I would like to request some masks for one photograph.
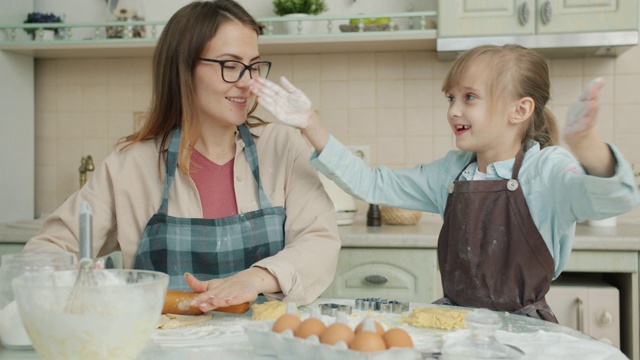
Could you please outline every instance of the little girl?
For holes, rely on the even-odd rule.
[[[306,96],[282,77],[282,87],[263,79],[254,79],[251,86],[259,101],[283,123],[300,128],[316,150],[311,160],[314,166],[350,194],[369,203],[440,213],[444,220],[438,242],[438,257],[445,297],[435,303],[505,311],[558,322],[544,299],[551,283],[562,271],[569,257],[577,221],[606,218],[632,210],[640,201],[631,166],[614,146],[603,141],[595,130],[595,118],[599,106],[598,95],[603,81],[595,82],[575,104],[565,131],[565,141],[575,156],[558,144],[555,118],[546,107],[551,92],[546,59],[535,52],[517,45],[496,46],[486,45],[469,50],[456,60],[444,80],[442,88],[449,103],[447,117],[459,150],[453,150],[441,159],[409,169],[392,170],[384,166],[369,167],[349,151],[324,129]]]

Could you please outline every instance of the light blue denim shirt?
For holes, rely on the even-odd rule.
[[[613,145],[609,145],[617,161],[615,176],[607,178],[589,176],[568,150],[559,146],[552,146],[541,149],[537,142],[530,140],[519,175],[519,180],[533,220],[545,241],[554,259],[555,269],[554,279],[561,273],[570,255],[577,222],[589,219],[602,219],[628,212],[640,203],[640,198],[631,166]],[[393,170],[385,166],[369,167],[341,144],[332,135],[321,154],[314,153],[310,160],[317,169],[351,195],[369,203],[412,209],[444,215],[449,187],[473,157],[474,153],[455,150],[449,152],[445,157],[428,164],[421,164],[413,168]],[[510,179],[515,158],[490,164],[487,169],[487,179]],[[477,162],[468,165],[461,175],[461,180],[471,180],[477,168]]]

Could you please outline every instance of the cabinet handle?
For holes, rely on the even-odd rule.
[[[384,276],[380,275],[369,275],[364,278],[364,281],[369,284],[374,285],[380,285],[385,283],[389,280]]]
[[[599,325],[603,326],[607,326],[612,324],[613,322],[613,317],[611,313],[605,310],[600,313],[597,317],[597,321]]]
[[[530,10],[527,2],[525,2],[521,4],[518,15],[519,20],[521,24],[522,25],[526,25],[529,19],[530,15]]]
[[[584,332],[584,306],[583,301],[579,298],[576,299],[577,305],[577,313],[576,326],[578,331]]]
[[[552,6],[550,2],[551,1],[546,1],[541,7],[540,12],[541,20],[543,24],[547,24],[551,21],[552,15]]]

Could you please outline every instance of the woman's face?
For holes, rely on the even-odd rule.
[[[246,120],[248,110],[254,100],[254,96],[249,90],[248,82],[250,78],[249,71],[245,71],[241,79],[234,83],[224,82],[221,71],[222,64],[211,62],[199,61],[195,68],[194,75],[194,84],[196,95],[197,114],[203,125],[228,127],[235,127]],[[258,36],[252,28],[234,21],[227,21],[219,27],[215,36],[209,41],[200,57],[217,60],[236,60],[248,65],[260,60],[258,49]]]

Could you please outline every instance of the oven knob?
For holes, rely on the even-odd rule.
[[[607,326],[612,324],[613,322],[613,317],[611,313],[607,311],[602,311],[597,317],[597,323],[601,326]]]

